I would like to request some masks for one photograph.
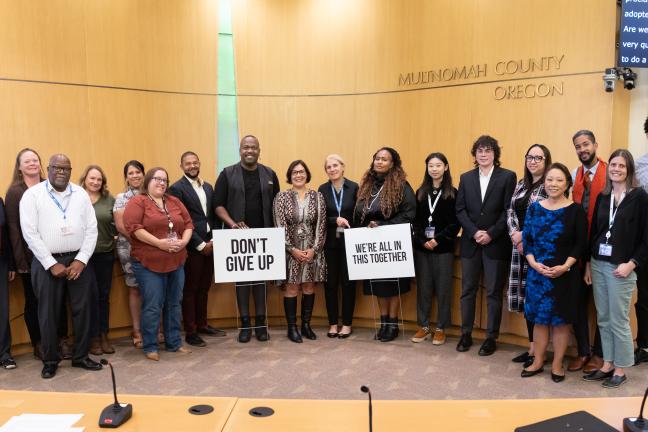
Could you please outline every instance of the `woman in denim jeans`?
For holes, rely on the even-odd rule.
[[[582,377],[587,381],[602,381],[603,388],[617,388],[628,380],[624,370],[634,364],[633,339],[630,324],[630,305],[636,281],[635,267],[648,265],[648,194],[639,186],[636,178],[634,160],[630,152],[624,149],[613,151],[609,159],[605,188],[597,198],[590,231],[590,245],[591,259],[586,268],[585,279],[588,283],[592,283],[605,364],[599,369]]]
[[[166,194],[168,183],[168,173],[164,168],[156,167],[146,173],[143,186],[145,192],[132,198],[124,211],[124,224],[132,240],[131,255],[133,259],[132,265],[142,296],[142,308],[141,327],[143,339],[143,350],[147,359],[159,361],[157,333],[162,312],[166,351],[182,353],[191,353],[189,349],[183,347],[180,332],[181,308],[182,293],[184,282],[184,263],[187,257],[186,246],[190,239],[193,229],[191,218],[181,201],[174,197]]]

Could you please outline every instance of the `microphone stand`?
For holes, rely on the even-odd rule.
[[[643,432],[648,431],[648,421],[643,416],[644,407],[648,396],[648,387],[647,387],[643,398],[641,406],[639,415],[636,419],[630,418],[624,418],[623,423],[623,432]]]
[[[117,428],[131,418],[132,414],[132,404],[120,404],[118,401],[116,387],[116,381],[113,367],[111,363],[105,359],[101,359],[100,363],[103,365],[108,365],[110,368],[113,388],[114,402],[102,410],[99,421],[99,426],[102,428]]]
[[[369,432],[373,432],[373,428],[372,407],[372,398],[370,389],[366,386],[362,385],[360,389],[363,393],[367,393],[368,394],[369,410]]]

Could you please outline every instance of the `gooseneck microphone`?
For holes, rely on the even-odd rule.
[[[369,388],[369,387],[363,385],[360,389],[363,393],[367,393],[368,395],[369,409],[369,431],[372,432],[373,430],[372,406],[372,399],[371,392]]]
[[[114,403],[109,405],[102,410],[99,421],[99,426],[103,428],[117,428],[131,418],[132,414],[132,404],[121,404],[118,402],[116,386],[116,381],[113,367],[111,363],[105,359],[101,359],[100,362],[103,366],[108,365],[111,371],[112,382],[114,399]]]
[[[648,431],[648,420],[643,417],[643,413],[646,400],[648,396],[648,387],[646,389],[641,405],[639,416],[636,418],[624,418],[623,423],[623,432],[644,432]]]

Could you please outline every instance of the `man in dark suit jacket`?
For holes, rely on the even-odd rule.
[[[462,282],[461,303],[462,325],[462,335],[457,346],[457,351],[463,352],[468,350],[472,344],[471,334],[474,326],[476,297],[482,272],[486,289],[488,317],[487,322],[487,336],[478,353],[483,356],[494,354],[496,348],[496,340],[499,334],[502,310],[502,294],[507,278],[512,245],[507,233],[506,214],[516,182],[516,176],[514,172],[500,167],[500,148],[495,138],[485,135],[478,138],[473,145],[471,153],[475,159],[475,168],[461,175],[456,204],[457,217],[463,229],[461,241]]]
[[[186,334],[185,339],[188,344],[195,346],[206,346],[205,342],[198,333],[214,336],[225,336],[225,331],[207,325],[207,313],[208,293],[213,280],[213,254],[212,231],[215,224],[215,218],[212,211],[212,200],[213,190],[211,185],[199,178],[200,162],[198,157],[194,152],[188,151],[182,154],[180,166],[184,172],[184,176],[168,188],[170,194],[180,199],[190,214],[194,227],[191,239],[187,245],[188,257],[185,264],[185,281],[182,304],[183,320]]]

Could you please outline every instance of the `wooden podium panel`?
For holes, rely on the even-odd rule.
[[[376,432],[431,430],[449,432],[463,432],[467,431],[496,432],[512,431],[517,427],[584,409],[617,429],[622,429],[623,417],[637,416],[642,398],[628,398],[503,400],[433,401],[373,401],[374,428]],[[346,432],[369,431],[368,406],[365,400],[341,401],[239,399],[223,431],[232,432],[273,431]],[[275,415],[265,418],[256,418],[249,415],[249,409],[259,406],[267,406],[275,410]]]
[[[122,395],[118,397],[122,403],[132,403],[134,416],[118,429],[122,431],[141,432],[162,431],[187,431],[195,432],[222,431],[225,424],[236,402],[236,398],[215,397],[167,396],[135,395]],[[85,432],[111,430],[99,428],[98,422],[101,411],[114,400],[112,394],[65,393],[60,392],[0,391],[0,427],[13,416],[25,413],[38,414],[83,414],[83,418],[74,426],[85,426]],[[207,404],[214,407],[214,411],[206,415],[192,415],[187,411],[192,405]]]

